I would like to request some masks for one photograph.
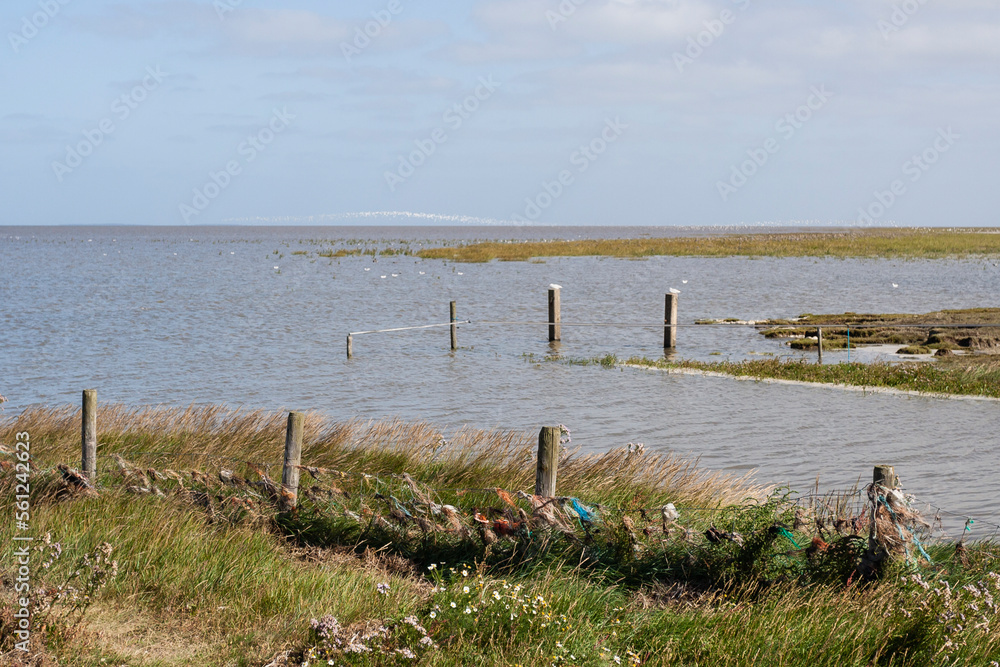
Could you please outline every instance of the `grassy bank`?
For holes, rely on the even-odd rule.
[[[108,406],[99,413],[101,467],[96,491],[82,490],[50,466],[79,456],[79,415],[74,411],[36,409],[0,423],[0,442],[11,450],[16,432],[30,432],[35,471],[31,491],[31,533],[51,536],[63,551],[39,544],[35,587],[68,583],[91,596],[54,602],[40,617],[45,659],[76,665],[242,665],[331,664],[524,665],[705,664],[866,665],[986,664],[1000,653],[1000,631],[986,616],[985,596],[1000,596],[995,568],[1000,551],[992,545],[928,547],[933,564],[916,552],[868,571],[859,556],[867,545],[866,512],[854,496],[809,505],[635,446],[596,456],[564,455],[559,467],[559,489],[576,502],[550,507],[512,493],[533,487],[534,434],[464,430],[447,441],[429,424],[330,422],[312,414],[307,418],[302,489],[299,511],[280,516],[269,498],[268,480],[279,475],[284,414],[207,409],[135,410]],[[5,549],[0,651],[11,651],[13,560]],[[13,501],[13,471],[4,464],[0,495]],[[953,612],[968,616],[960,627],[936,620]],[[14,527],[1,523],[0,540],[10,545]],[[105,564],[98,555],[106,542],[112,551]]]
[[[924,229],[872,229],[833,233],[804,233],[784,234],[762,233],[694,237],[561,241],[527,242],[482,242],[456,246],[422,249],[417,254],[424,259],[446,259],[465,262],[522,261],[540,257],[571,256],[603,256],[637,258],[654,256],[755,257],[912,258],[932,258],[1000,255],[1000,232],[970,229],[948,230]]]
[[[735,377],[746,377],[846,385],[855,387],[882,388],[917,392],[1000,398],[1000,359],[993,357],[961,357],[933,364],[927,363],[846,363],[819,365],[808,361],[774,359],[705,362],[688,360],[649,359],[641,357],[628,358],[624,363],[642,367],[666,369],[684,369],[721,373]],[[607,360],[594,360],[606,365]]]

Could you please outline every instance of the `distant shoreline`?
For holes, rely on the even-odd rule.
[[[424,259],[443,259],[463,262],[526,261],[537,258],[577,256],[604,256],[636,259],[659,256],[688,257],[790,257],[900,259],[926,259],[1000,256],[1000,231],[994,229],[964,228],[855,229],[840,231],[805,230],[784,232],[736,231],[727,234],[694,236],[672,236],[653,238],[524,241],[516,243],[485,241],[422,250],[417,254]]]

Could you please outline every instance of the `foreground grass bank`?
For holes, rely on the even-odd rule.
[[[863,388],[878,388],[925,393],[1000,398],[1000,357],[961,357],[933,363],[845,363],[820,365],[808,361],[771,358],[739,361],[722,361],[710,362],[632,357],[622,362],[632,366],[670,370],[685,370],[718,373],[736,377],[783,380],[841,385]],[[606,357],[593,361],[603,365],[616,364],[619,360],[609,361]]]
[[[456,246],[422,249],[417,254],[424,259],[446,259],[465,262],[520,261],[543,257],[570,256],[603,256],[637,258],[654,256],[755,257],[910,258],[934,258],[1000,255],[1000,232],[970,229],[950,230],[922,229],[873,229],[833,233],[739,234],[699,237],[527,242],[482,242]]]
[[[533,485],[534,434],[463,431],[446,441],[428,424],[328,422],[313,414],[307,420],[303,462],[315,468],[304,480],[299,511],[280,516],[267,499],[268,470],[280,469],[284,414],[213,409],[137,410],[109,407],[98,414],[101,466],[96,490],[79,489],[48,467],[78,458],[79,416],[75,411],[34,410],[0,424],[0,443],[11,446],[15,433],[30,432],[35,466],[31,495],[32,531],[59,543],[62,555],[53,559],[53,546],[39,545],[35,585],[50,589],[68,581],[93,597],[56,602],[36,621],[48,623],[37,664],[110,665],[299,665],[303,664],[552,665],[869,665],[988,664],[1000,654],[1000,628],[992,621],[1000,578],[994,574],[1000,552],[994,545],[941,545],[881,566],[877,577],[859,570],[866,512],[846,499],[797,505],[742,480],[703,472],[688,463],[633,447],[589,457],[567,454],[560,463],[560,492],[574,497],[576,512],[518,511],[535,502],[509,496]],[[5,549],[0,641],[4,664],[18,664],[10,650],[12,560]],[[117,565],[113,576],[80,557],[100,552],[106,542]],[[0,495],[12,501],[15,490],[9,466],[4,466]],[[448,530],[446,517],[456,510],[474,518]],[[0,540],[10,545],[14,527],[1,523]],[[939,622],[961,613],[965,622]]]

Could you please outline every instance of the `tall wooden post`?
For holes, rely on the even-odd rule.
[[[536,473],[535,495],[546,497],[551,497],[555,495],[558,460],[560,443],[561,431],[560,427],[543,427],[540,432],[537,456]]]
[[[83,474],[92,482],[96,479],[97,443],[97,429],[96,425],[97,403],[97,393],[95,389],[88,389],[83,391],[82,398],[82,409],[81,413],[82,419],[81,435],[82,451],[82,461],[81,465]]]
[[[561,313],[560,294],[561,290],[558,288],[550,288],[548,291],[548,301],[549,325],[548,338],[550,342],[561,340]]]
[[[451,350],[457,350],[458,346],[457,346],[456,303],[455,301],[451,301],[449,305],[451,326],[450,327],[450,340]]]
[[[298,467],[301,463],[301,453],[302,449],[304,416],[301,412],[289,412],[287,424],[282,479],[283,493],[279,504],[282,511],[290,511],[296,507],[300,472]]]
[[[899,481],[892,466],[882,465],[878,465],[874,467],[873,476],[873,482],[878,485],[882,486],[889,489],[894,489],[898,486]]]
[[[677,329],[678,295],[673,293],[666,293],[665,298],[664,335],[664,349],[673,349],[676,347]]]
[[[353,336],[348,333],[346,342],[347,356],[348,360],[353,358]]]
[[[821,364],[823,360],[823,341],[822,328],[818,326],[817,331],[818,362]]]

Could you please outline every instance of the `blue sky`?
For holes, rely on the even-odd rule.
[[[358,218],[351,213],[394,211],[541,224],[661,225],[812,224],[996,226],[1000,195],[996,180],[1000,142],[1000,0],[708,0],[486,0],[454,3],[383,0],[352,2],[6,0],[0,7],[4,43],[0,49],[0,225],[79,224],[359,223],[389,218]],[[458,218],[408,218],[419,223]]]

